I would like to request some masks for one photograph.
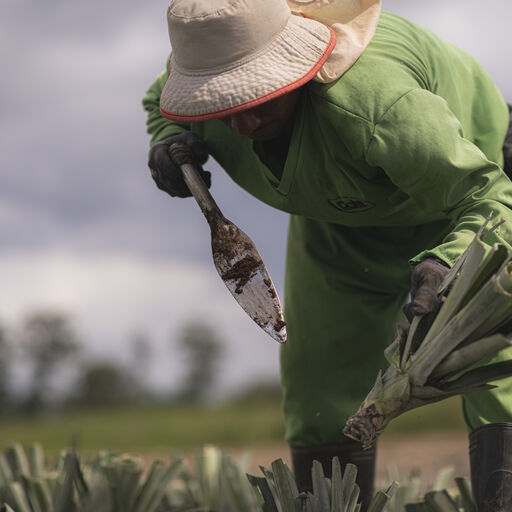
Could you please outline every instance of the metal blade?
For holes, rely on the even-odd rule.
[[[213,260],[218,272],[233,296],[250,317],[266,332],[277,341],[283,343],[287,337],[284,318],[278,296],[271,279],[255,246],[248,236],[231,222],[224,217],[194,165],[189,164],[189,150],[184,144],[176,143],[169,147],[169,152],[176,162],[185,162],[180,166],[185,181],[201,209],[210,226],[211,231]]]
[[[253,243],[245,233],[227,219],[223,218],[222,222],[218,222],[215,229],[212,222],[212,250],[213,258],[216,269],[234,298],[252,319],[266,332],[279,343],[286,341],[286,325],[277,293],[262,259]]]

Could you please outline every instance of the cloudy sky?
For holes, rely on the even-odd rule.
[[[184,323],[199,317],[212,321],[225,341],[229,352],[223,367],[222,390],[231,390],[254,379],[278,376],[278,345],[251,323],[223,286],[211,263],[208,228],[193,200],[172,199],[155,188],[146,167],[148,141],[141,99],[154,76],[163,68],[169,48],[165,15],[168,0],[89,2],[70,0],[2,0],[0,11],[0,231],[0,321],[16,326],[26,312],[40,308],[56,308],[69,313],[89,352],[126,359],[129,339],[137,331],[147,332],[156,347],[149,380],[162,389],[176,384],[181,371],[179,358],[173,356],[169,341]],[[478,57],[508,99],[512,102],[512,73],[510,62],[512,3],[508,0],[487,2],[460,0],[410,1],[384,0],[383,7],[424,25]],[[226,216],[247,232],[258,247],[277,286],[282,292],[287,216],[260,204],[234,185],[213,161],[206,167],[213,171],[213,194]]]

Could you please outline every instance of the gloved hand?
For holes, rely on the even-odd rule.
[[[168,150],[172,144],[178,142],[186,145],[190,150],[190,156],[192,161],[196,163],[198,169],[201,176],[208,188],[211,186],[211,173],[202,169],[201,165],[205,163],[209,156],[205,142],[199,136],[194,133],[189,131],[181,134],[171,136],[155,144],[151,149],[148,164],[153,178],[158,188],[168,193],[174,197],[188,197],[192,195],[184,181],[182,175],[179,165],[172,158]]]
[[[438,303],[438,290],[445,276],[450,269],[445,263],[440,260],[433,258],[427,258],[413,268],[411,275],[411,302],[407,304],[403,307],[403,311],[410,323],[414,316],[424,315],[434,311]]]

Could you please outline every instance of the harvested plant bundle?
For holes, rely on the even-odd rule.
[[[439,290],[439,307],[434,312],[424,316],[414,318],[411,324],[398,324],[398,333],[396,339],[384,352],[390,366],[383,375],[380,371],[374,386],[356,413],[347,422],[343,433],[367,446],[372,444],[380,430],[392,419],[409,410],[445,399],[451,396],[496,387],[488,383],[512,375],[512,360],[478,367],[474,367],[512,344],[512,256],[504,245],[496,244],[490,248],[483,243],[483,239],[502,223],[485,232],[489,217],[467,249],[448,273]]]

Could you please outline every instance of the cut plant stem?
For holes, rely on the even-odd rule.
[[[488,358],[509,347],[512,343],[512,269],[511,254],[504,246],[497,244],[490,249],[484,245],[483,239],[501,223],[485,232],[486,221],[468,248],[446,276],[438,291],[438,297],[441,307],[436,313],[422,317],[415,317],[410,325],[399,324],[397,337],[384,353],[390,365],[384,374],[379,372],[375,384],[357,412],[347,421],[344,432],[347,436],[359,441],[365,446],[371,446],[378,434],[389,421],[405,412],[455,395],[493,388],[492,382],[512,375],[512,361],[506,361],[486,366],[476,367]]]

